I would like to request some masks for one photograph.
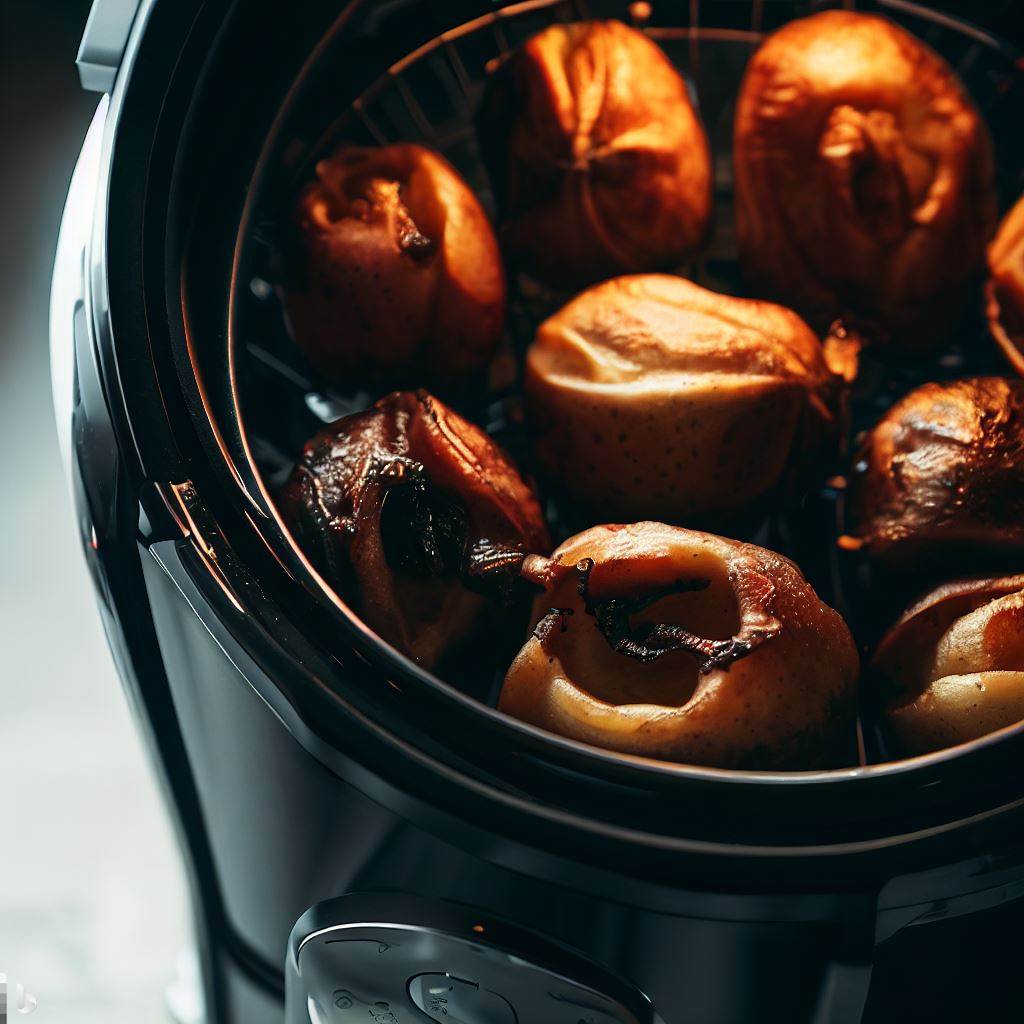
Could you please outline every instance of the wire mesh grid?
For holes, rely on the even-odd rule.
[[[753,0],[750,4],[693,0],[623,3],[604,0],[527,0],[486,13],[436,36],[387,68],[305,143],[285,144],[279,157],[289,181],[297,186],[320,156],[342,141],[369,146],[414,141],[438,150],[458,169],[493,216],[495,202],[477,145],[474,119],[489,73],[526,39],[553,23],[597,17],[617,17],[648,33],[661,45],[686,80],[714,153],[715,215],[711,240],[698,260],[674,270],[714,290],[742,294],[732,223],[732,111],[745,65],[765,34],[794,16],[825,7],[881,9],[932,46],[955,67],[1001,143],[1000,125],[1014,120],[1009,100],[1020,74],[1014,54],[997,39],[906,0],[884,0],[875,4],[782,4]],[[249,267],[235,332],[246,340],[237,350],[239,404],[244,413],[249,449],[271,491],[285,481],[305,440],[324,424],[367,406],[375,397],[364,391],[340,389],[319,378],[290,339],[273,281],[276,274],[275,224],[280,216],[280,197],[272,197],[254,221]],[[877,602],[870,570],[837,549],[835,538],[844,531],[842,479],[804,497],[800,506],[777,510],[746,536],[797,561],[822,596],[846,617],[862,643],[878,634]],[[853,403],[853,439],[897,399],[925,379],[951,379],[969,372],[1004,372],[979,316],[931,366],[867,360]],[[507,345],[521,357],[539,322],[569,298],[514,274],[510,283]],[[494,389],[477,407],[462,410],[496,437],[528,469],[530,453],[515,413],[515,387]],[[887,760],[883,738],[868,715],[858,720],[856,747],[860,764]],[[1024,164],[1019,145],[999,155],[1000,185],[1005,201],[1019,192]],[[494,666],[487,681],[466,682],[466,690],[494,702],[504,666]],[[582,526],[549,501],[547,510],[557,538]]]

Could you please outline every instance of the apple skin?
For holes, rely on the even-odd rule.
[[[955,746],[1024,720],[1024,576],[961,579],[934,589],[908,609],[880,642],[871,663],[871,674],[883,699],[882,719],[888,740],[898,754],[915,755]]]
[[[853,759],[859,663],[855,644],[841,615],[823,604],[794,563],[766,549],[708,534],[650,522],[594,527],[565,541],[549,559],[531,559],[526,570],[545,588],[534,604],[535,630],[507,672],[499,700],[499,710],[563,736],[619,752],[683,763],[745,769],[796,770],[838,766]],[[655,621],[669,621],[693,633],[693,649],[672,649],[646,662],[612,648],[587,607],[587,597],[597,604],[615,599],[641,604],[630,616],[630,627],[640,635]],[[581,592],[580,571],[590,565],[586,594]],[[667,589],[675,592],[644,606],[644,600]]]
[[[310,439],[279,499],[285,518],[303,550],[336,592],[384,639],[428,669],[494,615],[507,622],[516,621],[515,601],[522,598],[511,589],[523,556],[547,552],[551,543],[537,496],[510,459],[484,432],[423,391],[392,393],[364,412],[344,417]],[[497,589],[487,588],[489,566]]]
[[[498,200],[504,242],[514,263],[547,285],[568,290],[621,273],[670,268],[692,256],[705,241],[711,216],[713,174],[708,143],[684,81],[659,46],[644,34],[615,20],[554,25],[532,37],[493,74],[478,120],[478,137]]]
[[[956,325],[982,269],[985,246],[994,228],[997,209],[992,145],[983,119],[948,64],[917,38],[885,18],[846,10],[831,10],[790,22],[768,37],[749,63],[738,97],[734,131],[735,203],[738,251],[745,274],[757,293],[793,306],[821,330],[838,317],[873,341],[907,351],[927,351],[942,343]]]
[[[987,251],[989,277],[986,286],[986,313],[991,333],[1017,373],[1024,376],[1024,196],[1022,196],[1006,215]]]
[[[976,561],[979,555],[1024,549],[1024,381],[999,377],[984,377],[921,385],[895,404],[864,438],[850,480],[850,509],[853,533],[868,556],[902,569],[924,564]]]
[[[694,525],[720,513],[736,513],[823,462],[834,447],[840,416],[841,382],[832,374],[819,339],[795,313],[777,305],[717,294],[676,276],[651,274],[620,277],[585,290],[541,325],[527,354],[524,387],[537,464],[547,479],[591,516],[623,520],[651,518]]]
[[[316,164],[314,178],[301,190],[287,226],[286,272],[282,287],[285,309],[294,339],[318,371],[339,386],[352,387],[416,383],[453,393],[484,372],[504,331],[506,288],[500,250],[486,214],[469,186],[440,154],[411,143],[375,148],[344,145]]]

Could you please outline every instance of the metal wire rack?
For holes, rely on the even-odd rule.
[[[275,232],[289,188],[302,180],[317,157],[342,140],[369,146],[412,140],[439,150],[463,175],[493,215],[494,201],[475,137],[474,118],[490,71],[529,36],[553,23],[596,17],[618,17],[654,37],[684,75],[714,153],[715,217],[711,240],[699,260],[676,271],[716,290],[742,294],[733,237],[731,144],[733,106],[745,65],[765,34],[791,18],[830,6],[877,10],[902,23],[945,57],[954,67],[988,121],[996,141],[1000,188],[1005,205],[1024,185],[1024,142],[1017,126],[1024,85],[1016,52],[992,35],[907,0],[836,4],[714,0],[661,0],[652,4],[611,0],[526,0],[488,12],[443,32],[412,50],[344,101],[331,101],[313,85],[295,106],[306,111],[302,127],[283,132],[276,151],[266,156],[279,164],[278,186],[259,199],[243,265],[249,271],[238,283],[231,337],[237,406],[249,452],[271,493],[286,479],[305,440],[325,423],[367,406],[374,397],[357,389],[346,391],[319,379],[290,339],[273,283],[279,271]],[[833,484],[763,522],[749,538],[794,557],[826,600],[842,611],[862,641],[878,634],[880,606],[889,615],[894,609],[878,602],[870,571],[836,549],[835,537],[843,531],[842,488]],[[978,316],[931,365],[867,361],[853,403],[853,435],[870,425],[895,399],[926,379],[946,379],[978,372],[1005,372]],[[569,298],[522,278],[512,280],[507,344],[521,354],[541,320]],[[504,388],[487,395],[476,407],[462,410],[485,427],[528,468],[529,453],[514,416],[515,388]],[[858,758],[863,765],[887,759],[882,738],[867,715],[858,725]],[[467,681],[466,689],[488,700],[494,697],[504,666],[494,666],[488,682]],[[556,534],[572,532],[574,523],[552,504],[548,509]],[[332,46],[326,46],[319,62],[331,61]]]

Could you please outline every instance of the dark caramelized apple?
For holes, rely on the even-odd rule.
[[[426,667],[431,667],[481,623],[489,607],[509,598],[525,555],[548,550],[547,530],[536,495],[504,452],[487,435],[424,391],[392,393],[364,412],[343,418],[310,440],[283,494],[283,507],[301,545],[328,581],[381,636]]]
[[[851,497],[854,532],[870,554],[904,566],[920,560],[969,556],[1024,547],[1024,382],[994,376],[920,386],[894,405],[868,434],[857,458]]]

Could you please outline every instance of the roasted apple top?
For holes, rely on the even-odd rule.
[[[941,551],[947,558],[962,550],[987,551],[1024,547],[1024,382],[985,376],[946,384],[930,383],[917,388],[892,407],[867,436],[857,457],[851,497],[854,533],[872,554],[906,566],[915,558]]]
[[[622,277],[591,287],[543,323],[527,353],[525,389],[539,463],[553,483],[589,508],[624,518],[654,516],[677,521],[722,510],[736,510],[771,489],[788,472],[836,439],[840,382],[830,369],[820,342],[798,315],[780,306],[714,293],[676,276],[651,274]]]
[[[793,562],[761,547],[652,522],[594,527],[564,542],[549,559],[528,559],[523,573],[545,588],[534,604],[535,629],[506,675],[498,707],[519,718],[571,738],[618,751],[694,764],[761,769],[807,769],[840,764],[852,757],[858,656],[848,629],[839,614],[822,603]]]
[[[479,136],[499,200],[508,246],[515,260],[542,281],[565,288],[621,273],[669,267],[687,257],[702,243],[710,220],[712,173],[707,140],[689,98],[686,84],[658,45],[642,33],[615,21],[594,21],[552,26],[533,37],[497,71],[482,109]]]
[[[318,370],[337,383],[357,386],[417,382],[452,391],[486,367],[504,330],[505,286],[501,256],[491,226],[473,191],[441,155],[418,145],[401,144],[375,148],[344,145],[316,164],[315,175],[299,195],[288,230],[290,259],[282,293],[295,340]]]
[[[327,578],[379,634],[428,668],[478,624],[487,603],[509,597],[525,554],[546,552],[551,544],[537,497],[506,454],[483,432],[424,391],[391,393],[365,412],[342,418],[309,441],[283,495],[283,507],[304,549]]]
[[[820,326],[839,316],[874,339],[907,349],[922,349],[942,341],[956,323],[972,281],[980,270],[996,213],[992,148],[984,123],[947,63],[916,38],[885,18],[834,9],[791,22],[770,36],[751,60],[740,91],[735,122],[734,150],[737,235],[741,262],[752,283],[769,296],[791,304]]]
[[[884,724],[897,752],[909,756],[963,743],[1024,719],[1024,576],[1018,576],[961,580],[940,586],[909,608],[883,639],[872,661],[872,672],[881,688]]]

